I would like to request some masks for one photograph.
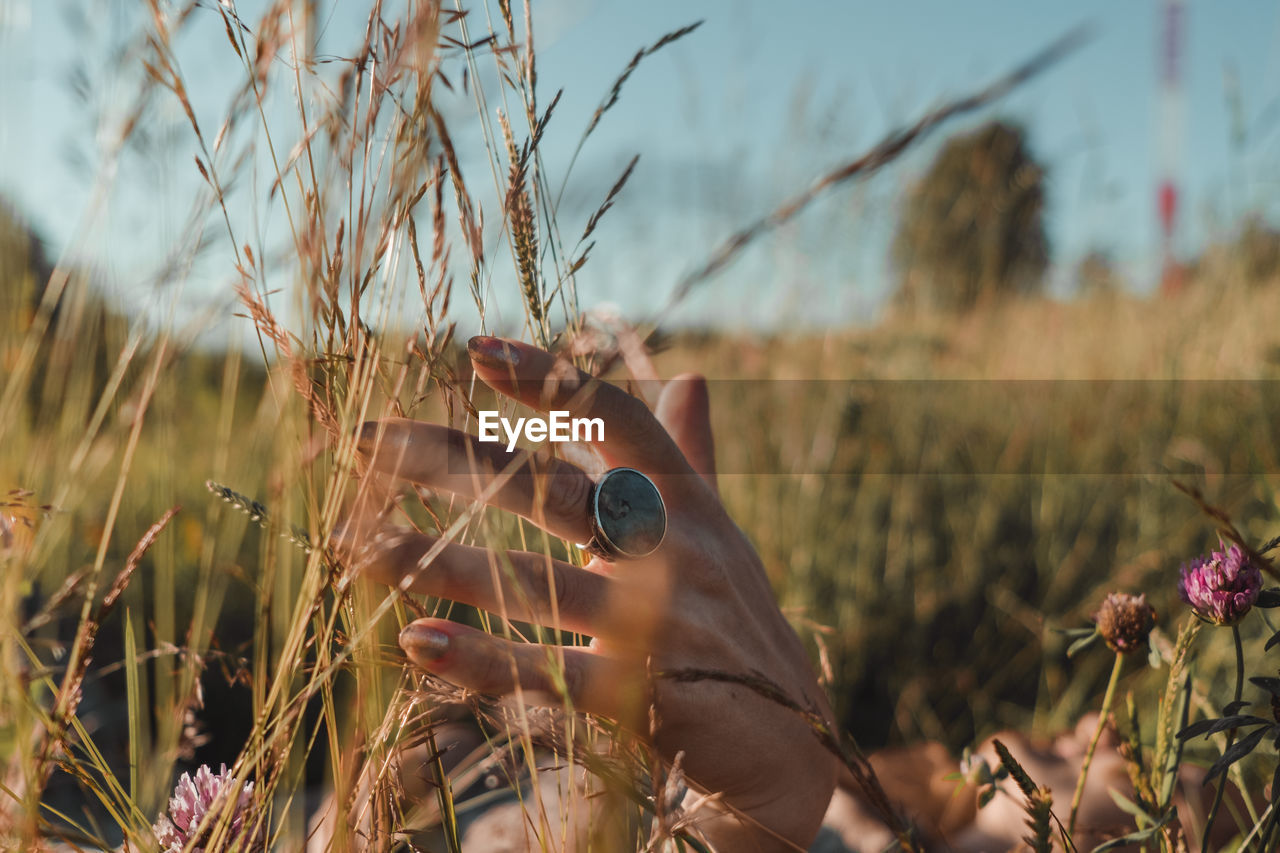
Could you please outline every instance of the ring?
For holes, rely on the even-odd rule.
[[[592,536],[588,543],[579,547],[605,560],[636,559],[649,555],[659,547],[665,535],[667,524],[665,505],[657,488],[647,476],[632,468],[615,468],[606,472],[594,485],[588,499],[588,516]]]

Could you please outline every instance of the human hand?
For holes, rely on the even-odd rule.
[[[837,777],[837,760],[813,733],[815,719],[832,731],[831,713],[801,642],[780,612],[759,557],[718,500],[705,381],[695,376],[668,382],[653,413],[638,399],[533,346],[484,337],[472,339],[468,348],[477,376],[497,391],[539,411],[568,410],[572,417],[602,418],[605,438],[595,446],[607,466],[635,468],[653,479],[665,502],[669,526],[660,548],[645,558],[612,562],[595,558],[582,567],[530,552],[495,553],[406,530],[381,533],[358,545],[362,570],[385,583],[473,605],[505,617],[592,636],[590,647],[549,647],[513,642],[441,619],[418,619],[403,630],[400,643],[415,664],[455,684],[489,694],[519,693],[525,701],[562,705],[613,719],[647,739],[668,763],[681,751],[686,775],[705,792],[721,794],[725,806],[699,826],[717,849],[740,851],[804,849],[817,831]],[[555,537],[581,543],[591,539],[587,505],[593,482],[580,467],[541,454],[507,453],[503,447],[441,426],[398,418],[366,423],[358,444],[374,471],[477,499],[525,517]],[[764,684],[810,716],[765,696]]]

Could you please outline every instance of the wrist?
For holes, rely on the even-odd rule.
[[[708,796],[691,790],[684,800],[685,813],[712,849],[718,853],[762,853],[807,850],[819,833],[836,789],[839,764],[824,748],[820,756],[805,762],[800,771],[777,768],[768,792],[752,801],[739,797]]]

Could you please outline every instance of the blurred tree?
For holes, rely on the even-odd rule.
[[[51,270],[40,241],[8,203],[0,198],[0,325],[0,340],[6,347],[14,345],[29,324]],[[6,359],[0,359],[0,363],[7,367]]]
[[[122,346],[129,321],[110,306],[98,287],[93,286],[88,268],[69,266],[44,319],[36,322],[54,271],[43,242],[17,208],[0,198],[0,376],[25,384],[30,404],[20,415],[32,417],[31,426],[47,426],[57,420],[80,423],[87,419]],[[28,359],[23,370],[17,371],[24,357]],[[26,350],[34,342],[36,350]]]
[[[1043,222],[1045,170],[1031,156],[1022,127],[1005,121],[992,121],[969,133],[954,137],[946,143],[923,178],[909,189],[892,247],[892,259],[900,275],[897,303],[908,310],[962,311],[1002,294],[1039,292],[1048,260],[1048,245]]]
[[[1270,225],[1262,215],[1254,213],[1245,217],[1236,242],[1235,254],[1242,265],[1242,273],[1249,284],[1263,284],[1273,281],[1280,272],[1280,231]]]
[[[1212,282],[1214,287],[1234,281],[1252,288],[1272,283],[1280,274],[1280,231],[1271,225],[1261,213],[1253,212],[1243,216],[1229,237],[1213,242],[1205,248],[1201,255],[1187,265],[1187,274],[1191,280],[1203,283]]]
[[[1119,277],[1110,254],[1104,250],[1092,249],[1077,264],[1075,272],[1075,281],[1078,295],[1085,297],[1113,295],[1121,289]]]

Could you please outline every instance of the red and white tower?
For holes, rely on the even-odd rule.
[[[1163,0],[1162,35],[1159,54],[1160,74],[1157,209],[1161,231],[1162,290],[1175,293],[1182,285],[1181,269],[1178,263],[1176,242],[1180,199],[1178,179],[1181,171],[1185,105],[1181,80],[1183,59],[1182,50],[1185,33],[1185,0]]]

